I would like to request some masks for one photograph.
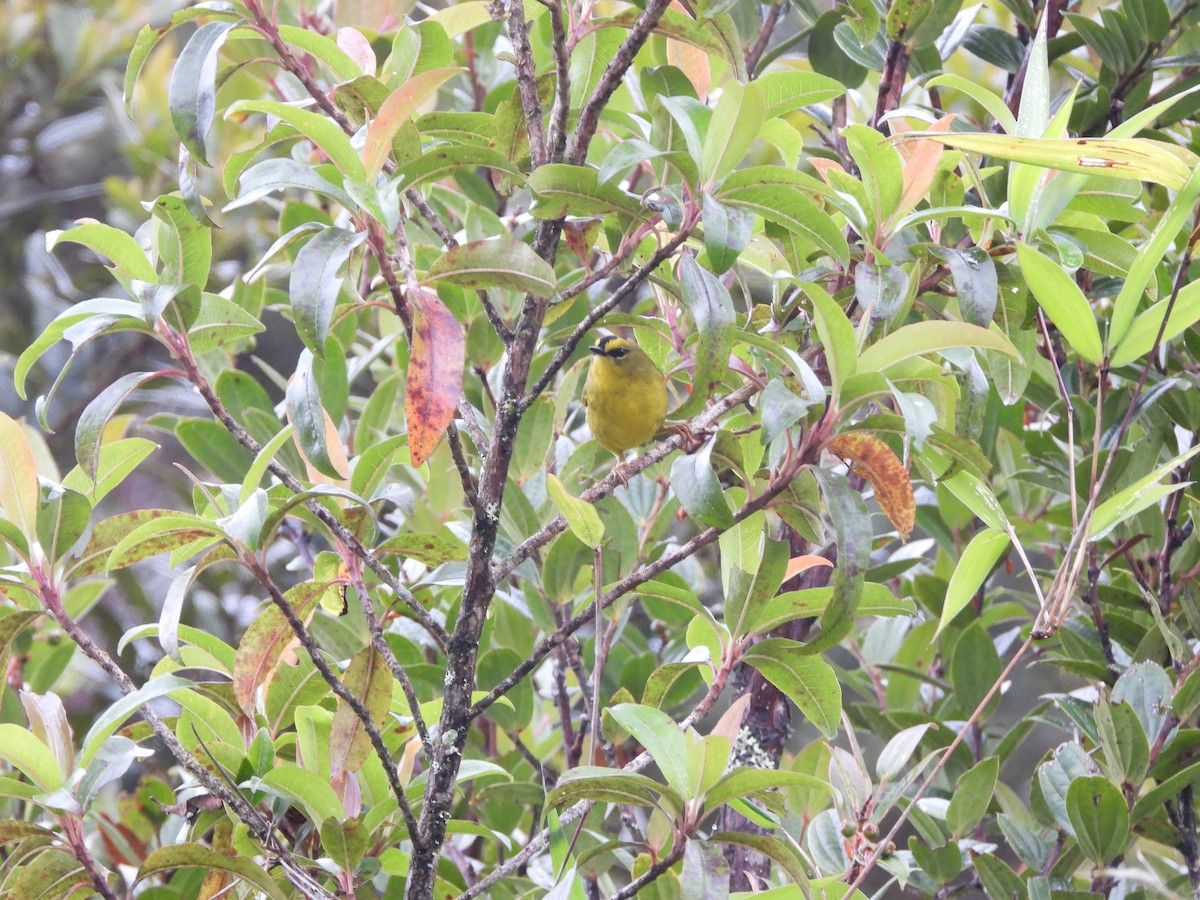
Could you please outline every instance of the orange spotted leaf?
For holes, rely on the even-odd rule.
[[[413,318],[413,337],[407,378],[406,401],[409,446],[412,464],[416,466],[423,464],[433,452],[454,417],[458,397],[461,392],[465,349],[464,337],[459,322],[434,293],[421,290],[410,290],[408,298]]]
[[[915,525],[915,500],[909,476],[901,461],[884,441],[874,435],[864,432],[852,432],[835,436],[824,444],[824,448],[851,463],[855,472],[871,482],[878,503],[902,537],[907,538]]]

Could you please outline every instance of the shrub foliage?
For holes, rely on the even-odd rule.
[[[1179,896],[1200,891],[1195,804],[1200,702],[1200,553],[1190,472],[1200,436],[1197,365],[1200,282],[1190,281],[1200,164],[1194,149],[1195,1],[931,0],[612,2],[468,0],[439,7],[338,4],[336,15],[241,0],[188,7],[133,39],[124,89],[128,109],[169,116],[179,148],[170,192],[147,198],[137,231],[86,219],[46,236],[51,251],[75,244],[104,260],[112,288],[66,308],[14,363],[29,421],[0,416],[0,651],[9,675],[0,724],[5,888],[11,896],[301,896],[719,898],[771,887],[776,898],[858,896],[899,886],[930,896],[981,890],[994,897]],[[669,379],[671,427],[629,459],[615,460],[590,437],[578,399],[590,343],[602,332],[634,337]],[[72,420],[73,468],[57,465],[41,431],[72,361],[105,346],[139,346]],[[165,569],[154,621],[134,622],[114,646],[85,626],[125,569],[147,579]],[[120,688],[108,707],[69,719],[64,699],[90,671]],[[148,492],[145,473],[174,458],[173,484]]]

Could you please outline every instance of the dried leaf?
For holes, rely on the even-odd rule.
[[[429,457],[454,417],[458,397],[461,392],[465,347],[462,329],[453,315],[434,294],[426,291],[412,290],[407,294],[413,317],[413,338],[407,379],[406,400],[406,416],[411,459],[414,466],[422,465]]]
[[[853,432],[835,436],[825,443],[824,448],[850,462],[855,471],[871,483],[878,503],[902,537],[907,538],[915,525],[915,500],[909,476],[901,461],[884,441],[874,435],[864,432]]]

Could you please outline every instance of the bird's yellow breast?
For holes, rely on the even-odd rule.
[[[666,415],[668,401],[664,378],[652,361],[634,344],[628,357],[618,359],[602,356],[593,356],[584,390],[588,426],[599,444],[617,456],[650,440],[661,427]]]

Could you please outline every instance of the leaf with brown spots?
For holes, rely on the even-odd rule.
[[[234,693],[240,708],[252,719],[255,714],[255,691],[260,686],[266,688],[285,652],[295,639],[293,632],[278,607],[271,605],[264,610],[247,629],[236,652],[233,670]],[[286,591],[285,598],[300,621],[307,621],[314,609],[320,595],[328,585],[324,583],[304,582]]]
[[[434,293],[422,290],[410,290],[407,295],[413,317],[413,335],[406,389],[406,418],[411,459],[414,466],[422,465],[433,452],[444,433],[453,420],[458,397],[461,392],[465,349],[463,333],[458,321]]]
[[[345,685],[363,704],[377,727],[382,727],[391,704],[393,680],[385,661],[372,645],[368,645],[353,657],[343,679]],[[347,703],[339,698],[330,733],[330,769],[335,775],[343,771],[355,773],[371,753],[372,746],[363,723]]]
[[[876,500],[902,537],[907,538],[915,525],[915,500],[910,478],[901,461],[884,441],[872,434],[864,432],[852,432],[834,436],[824,444],[824,449],[842,458],[852,465],[855,472],[868,480],[874,488]]]

